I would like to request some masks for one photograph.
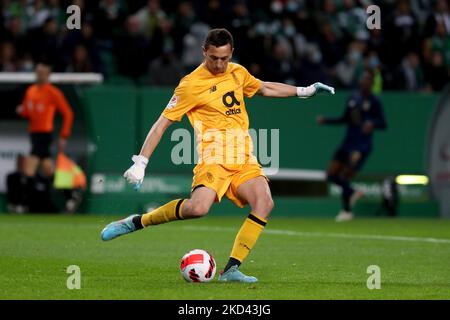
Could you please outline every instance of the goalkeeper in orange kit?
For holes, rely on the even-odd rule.
[[[190,199],[176,199],[148,213],[141,215],[132,215],[124,219],[110,223],[102,231],[101,236],[104,241],[144,228],[172,221],[197,218],[205,216],[214,202],[220,201],[224,195],[241,208],[250,203],[251,212],[238,232],[227,264],[219,277],[219,281],[256,282],[256,278],[242,273],[239,268],[255,244],[266,224],[269,215],[274,205],[266,176],[252,152],[253,148],[250,136],[248,132],[249,122],[244,100],[244,96],[249,98],[256,94],[267,97],[311,97],[321,90],[334,94],[334,89],[321,83],[316,83],[307,87],[297,87],[280,83],[264,82],[254,77],[241,65],[230,62],[234,49],[232,36],[226,29],[213,29],[208,33],[203,46],[204,62],[181,80],[166,108],[150,130],[139,154],[132,157],[134,164],[124,173],[124,177],[131,183],[139,186],[143,181],[146,167],[151,156],[166,129],[175,121],[180,121],[185,113],[195,131],[199,148],[199,164],[195,167]],[[237,147],[230,139],[240,133]]]

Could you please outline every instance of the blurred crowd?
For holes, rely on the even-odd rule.
[[[47,59],[57,72],[102,72],[108,81],[126,81],[159,86],[176,85],[181,77],[200,64],[203,58],[201,48],[204,38],[210,28],[225,27],[234,35],[235,45],[234,61],[241,63],[260,79],[300,85],[307,85],[316,81],[328,83],[340,88],[352,88],[365,67],[375,70],[377,90],[441,91],[450,78],[450,6],[447,0],[215,0],[132,0],[77,0],[73,1],[53,0],[2,0],[0,21],[0,71],[31,71],[37,60]],[[81,30],[67,30],[66,25],[66,8],[72,4],[78,5],[82,11]],[[366,6],[377,4],[381,10],[381,29],[368,30]]]

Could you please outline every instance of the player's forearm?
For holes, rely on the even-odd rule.
[[[263,96],[268,97],[292,97],[297,96],[297,87],[290,85],[281,83],[273,82],[263,82],[261,86],[260,94]]]
[[[160,141],[164,133],[171,123],[171,121],[167,119],[163,116],[159,116],[161,117],[155,123],[150,130],[147,136],[141,149],[140,154],[141,155],[148,159],[150,158]]]
[[[319,82],[317,82],[306,87],[298,87],[282,83],[274,82],[262,82],[258,94],[267,97],[280,97],[280,98],[296,96],[300,98],[308,98],[314,96],[317,92],[324,91],[334,94],[335,93],[334,88],[323,84]]]

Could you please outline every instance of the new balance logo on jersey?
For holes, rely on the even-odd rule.
[[[217,89],[216,85],[212,86],[210,89],[210,93],[212,93],[216,91]]]

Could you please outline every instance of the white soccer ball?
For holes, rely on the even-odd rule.
[[[214,259],[211,254],[206,251],[199,249],[194,249],[185,254],[182,258],[180,268],[181,273],[184,279],[189,282],[209,282],[214,279],[215,274],[216,270],[216,264]]]

